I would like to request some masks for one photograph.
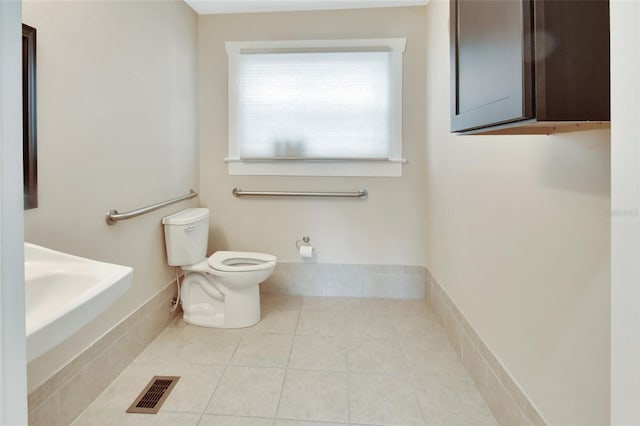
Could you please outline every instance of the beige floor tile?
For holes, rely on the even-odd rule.
[[[349,372],[391,373],[406,373],[407,369],[403,355],[401,350],[395,339],[352,338],[346,341]]]
[[[226,371],[207,409],[207,413],[244,416],[271,417],[275,415],[284,378],[285,370],[273,368],[239,367],[229,366]]]
[[[407,377],[395,375],[376,375],[352,373],[349,377],[350,411],[352,423],[384,425],[420,425],[424,424],[422,415],[413,386]]]
[[[183,328],[167,328],[139,355],[138,360],[155,361],[165,361],[178,359],[182,362],[191,363],[227,365],[242,336],[241,332],[227,331],[211,328],[188,325]],[[217,348],[213,352],[211,348]]]
[[[332,311],[344,311],[345,309],[344,300],[340,298],[336,297],[318,297],[308,296],[303,298],[302,310],[309,310]]]
[[[204,415],[201,420],[198,426],[273,426],[273,419],[268,418],[248,417],[227,416],[213,415]]]
[[[231,358],[241,338],[240,334],[226,333],[215,334],[211,333],[202,337],[194,336],[194,338],[188,338],[185,344],[179,353],[178,359],[183,362],[187,362],[207,364],[227,364]]]
[[[76,421],[75,426],[169,425],[288,426],[401,425],[427,424],[431,426],[496,426],[496,421],[450,344],[446,333],[425,301],[291,296],[267,294],[262,296],[262,320],[256,326],[238,330],[226,330],[192,326],[178,319],[171,323]],[[153,375],[177,375],[182,377],[157,416],[133,415],[124,412]]]
[[[259,323],[247,330],[251,332],[283,333],[288,334],[294,333],[297,325],[300,312],[296,310],[264,310],[262,313],[262,317]]]
[[[410,351],[422,351],[431,354],[437,354],[441,353],[453,356],[457,359],[459,358],[445,332],[441,329],[438,329],[420,336],[406,335],[401,334],[396,336],[398,341],[403,350]]]
[[[215,365],[185,364],[178,362],[165,363],[153,362],[148,362],[137,360],[127,367],[101,396],[93,402],[92,407],[100,408],[126,410],[133,401],[144,388],[154,375],[179,376],[180,379],[171,393],[162,406],[160,411],[187,412],[203,412],[222,376],[225,367]]]
[[[415,375],[426,374],[436,374],[448,376],[453,376],[466,377],[468,374],[458,356],[447,341],[437,341],[427,345],[424,341],[412,342],[400,340],[399,340],[409,372]]]
[[[468,410],[452,409],[446,412],[439,412],[435,415],[427,417],[427,413],[425,416],[428,425],[439,426],[467,426],[471,425],[476,426],[498,426],[497,422],[487,407],[482,410],[473,412]]]
[[[428,424],[447,426],[464,426],[471,423],[479,425],[492,425],[497,426],[497,423],[470,377],[456,377],[437,375],[430,375],[414,381],[417,396],[425,418]]]
[[[126,414],[125,419],[124,426],[196,426],[200,418],[200,414],[192,413],[161,412],[155,415],[133,414]]]
[[[197,426],[200,418],[201,414],[189,413],[160,412],[154,415],[142,414],[131,414],[119,410],[99,409],[89,408],[71,425],[76,426]]]
[[[399,315],[427,316],[432,315],[431,310],[426,300],[390,299],[387,304],[390,314]]]
[[[224,369],[223,367],[214,365],[189,365],[185,364],[176,366],[171,363],[164,368],[165,373],[162,374],[154,373],[156,375],[173,375],[181,377],[173,390],[162,406],[161,411],[180,412],[195,412],[200,413],[204,411],[212,395],[222,376]],[[146,366],[150,373],[160,369],[148,364]]]
[[[422,339],[429,338],[436,336],[440,336],[446,339],[447,337],[445,331],[438,321],[436,317],[432,315],[426,315],[422,316],[418,315],[403,315],[391,314],[393,326],[395,330],[396,334],[399,338],[406,338],[412,341],[418,341]]]
[[[337,336],[312,336],[296,335],[294,341],[288,367],[296,369],[339,371],[346,371],[347,367],[347,355],[345,341],[343,337]]]
[[[146,368],[147,362],[140,363],[135,361],[126,368],[104,392],[91,404],[89,408],[119,410],[123,412],[127,409],[137,396],[141,392],[153,375],[149,377],[149,372]],[[157,372],[164,375],[165,371]]]
[[[264,293],[266,294],[261,294],[260,298],[261,306],[263,310],[300,310],[302,304],[303,296],[297,296],[276,294]]]
[[[345,324],[344,312],[314,311],[301,311],[296,334],[303,335],[340,336],[344,334]]]
[[[470,377],[455,377],[438,375],[424,376],[414,382],[415,388],[419,399],[423,406],[460,407],[486,405],[474,383]]]
[[[159,361],[161,362],[168,359],[176,359],[178,356],[184,342],[183,332],[184,328],[176,328],[172,327],[166,329],[159,334],[144,350],[137,358],[140,359],[145,359],[149,361]]]
[[[124,410],[120,410],[100,408],[93,408],[91,406],[81,414],[72,424],[72,426],[120,426],[125,424],[127,415]],[[37,421],[36,425],[46,425],[46,421]],[[49,423],[53,425],[57,423]]]
[[[238,365],[264,367],[286,367],[288,361],[293,340],[293,334],[246,333],[243,337],[231,361],[231,365]]]
[[[294,420],[290,420],[276,419],[273,426],[343,426],[349,424],[347,423],[320,422],[312,421]]]
[[[345,306],[345,311],[350,312],[359,312],[380,313],[382,312],[387,313],[389,312],[388,299],[376,298],[343,298]]]
[[[297,370],[288,370],[283,389],[277,413],[277,418],[308,420],[333,421],[344,422],[348,421],[348,410],[347,377],[346,373]]]
[[[352,337],[365,337],[386,338],[395,337],[395,333],[391,317],[385,313],[353,312],[345,312],[345,335]]]

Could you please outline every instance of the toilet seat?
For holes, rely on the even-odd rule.
[[[254,271],[271,268],[274,266],[276,260],[275,256],[267,254],[254,252],[221,251],[217,251],[207,259],[208,266],[216,270],[226,272],[241,272]]]

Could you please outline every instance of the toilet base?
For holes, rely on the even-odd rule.
[[[183,311],[183,319],[185,323],[198,326],[222,328],[224,324],[224,312],[216,312],[212,310],[210,305],[206,304],[201,304],[199,305],[194,305],[190,307],[189,312]]]
[[[216,328],[226,328],[226,329],[251,327],[259,322],[261,318],[259,312],[256,319],[248,319],[245,321],[239,321],[232,325],[229,321],[225,321],[224,313],[212,313],[196,308],[192,310],[190,314],[183,312],[183,319],[185,323],[197,326]]]
[[[188,273],[182,285],[181,294],[183,313],[183,320],[188,324],[205,327],[220,328],[243,328],[253,326],[261,320],[260,309],[259,284],[246,288],[231,290],[214,281],[214,278],[207,274],[195,273]],[[217,293],[221,297],[211,297]]]

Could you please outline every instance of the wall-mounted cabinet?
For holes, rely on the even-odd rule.
[[[542,134],[609,126],[610,115],[609,30],[609,0],[451,0],[451,131],[465,133]]]

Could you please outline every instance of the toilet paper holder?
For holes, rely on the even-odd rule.
[[[304,236],[303,236],[301,240],[297,240],[295,244],[297,249],[301,249],[299,248],[303,245],[309,245],[310,241],[310,237],[306,235]]]

